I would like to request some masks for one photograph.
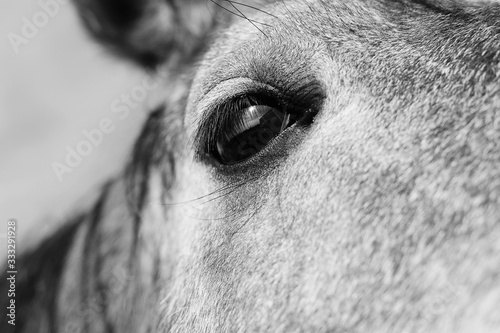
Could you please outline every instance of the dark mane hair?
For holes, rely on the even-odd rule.
[[[190,79],[186,80],[185,74],[210,41],[209,35],[220,22],[217,15],[206,15],[191,23],[180,18],[207,11],[206,1],[163,0],[159,1],[76,0],[75,4],[86,28],[97,41],[107,45],[111,52],[153,71],[160,64],[166,64],[162,78],[174,89],[184,92],[179,96],[171,96],[165,91],[166,101],[150,113],[136,141],[123,174],[103,185],[100,195],[89,212],[82,214],[67,222],[55,233],[42,241],[35,249],[21,253],[16,259],[19,270],[16,282],[16,327],[2,320],[0,324],[0,332],[27,332],[42,329],[52,332],[59,332],[58,321],[57,301],[64,283],[64,275],[67,270],[78,269],[80,289],[74,292],[79,304],[84,304],[106,291],[106,286],[98,277],[112,270],[109,261],[125,262],[126,275],[131,276],[124,287],[127,293],[141,294],[134,285],[141,273],[136,259],[143,214],[148,195],[152,175],[157,174],[162,183],[163,197],[167,197],[175,175],[174,159],[182,121],[185,93],[189,87]],[[108,332],[114,331],[113,326],[109,321],[110,300],[102,300],[96,314]],[[124,216],[119,220],[107,217],[116,201],[118,201]],[[0,293],[6,295],[9,288],[5,268],[1,269]],[[1,297],[0,304],[5,309],[8,305],[8,297]],[[88,317],[79,331],[89,331]],[[149,273],[154,281],[155,271]],[[79,262],[72,262],[75,254]],[[174,21],[164,20],[165,15]],[[112,239],[113,235],[118,235],[119,239]],[[159,71],[152,76],[160,76]]]
[[[95,250],[99,248],[103,238],[101,224],[114,186],[119,179],[107,183],[103,186],[101,194],[95,203],[92,210],[86,214],[82,214],[67,222],[55,233],[46,239],[35,249],[24,253],[16,259],[19,271],[16,277],[16,326],[9,325],[6,320],[1,320],[0,332],[23,331],[31,331],[31,327],[42,323],[52,333],[58,332],[57,301],[61,287],[61,281],[64,270],[69,266],[68,258],[81,226],[88,229],[84,237],[81,256],[81,273],[83,282],[95,279],[95,274],[99,274],[100,256]],[[126,199],[124,208],[132,218],[116,222],[125,222],[131,225],[123,226],[133,237],[128,254],[129,272],[135,271],[135,253],[137,248],[139,231],[141,227],[142,213],[147,197],[150,177],[154,170],[159,170],[165,197],[173,181],[174,173],[174,160],[173,141],[176,135],[167,131],[165,124],[165,107],[162,105],[152,112],[144,125],[133,149],[130,160],[125,170],[123,178]],[[86,283],[81,283],[80,292],[82,300],[89,299],[90,295],[101,291],[93,289]],[[2,272],[2,278],[0,282],[0,291],[7,296],[9,286],[6,267]],[[2,297],[1,306],[5,309],[8,305],[8,297]],[[104,311],[101,316],[107,317]],[[107,304],[102,304],[104,310]],[[169,124],[176,124],[174,120]]]

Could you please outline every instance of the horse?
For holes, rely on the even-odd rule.
[[[91,211],[77,216],[31,251],[18,258],[19,273],[15,276],[15,325],[4,320],[1,331],[32,332],[436,332],[500,332],[500,81],[500,4],[491,1],[415,0],[282,0],[276,1],[74,0],[86,29],[112,53],[141,67],[164,81],[163,102],[149,114],[122,174],[107,182]],[[5,300],[12,278],[4,275],[1,282],[2,308],[11,307]]]

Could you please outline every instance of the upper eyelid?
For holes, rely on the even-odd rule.
[[[216,86],[199,99],[195,106],[196,112],[196,123],[209,116],[211,112],[219,106],[224,104],[232,100],[239,95],[243,95],[260,90],[260,91],[264,90],[277,95],[279,90],[267,84],[261,83],[248,78],[239,77],[224,81]]]

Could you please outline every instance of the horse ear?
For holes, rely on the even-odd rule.
[[[107,45],[115,53],[131,60],[145,67],[153,67],[177,55],[183,59],[192,55],[205,44],[209,33],[214,30],[218,21],[217,13],[220,9],[216,3],[204,0],[75,0],[80,15],[86,27],[98,41]]]

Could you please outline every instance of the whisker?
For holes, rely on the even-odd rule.
[[[265,26],[269,26],[271,25],[265,23],[249,19],[245,14],[234,5],[232,1],[228,0],[224,0],[227,2],[234,8],[237,12],[232,11],[229,9],[216,2],[215,0],[211,0],[212,4],[213,3],[220,8],[238,17],[246,20],[251,23],[254,27],[267,37],[267,35],[258,27],[257,27],[255,23],[260,24]],[[255,10],[259,10],[258,8],[248,5],[243,4],[236,2],[235,3],[251,8]],[[260,11],[270,15],[272,15],[264,11],[260,10]]]
[[[199,207],[203,205],[213,201],[219,199],[223,198],[229,195],[245,184],[243,183],[236,185],[232,188],[226,193],[224,193],[216,197],[210,199],[206,201],[201,203],[197,206],[195,207]]]
[[[217,190],[212,192],[207,195],[204,196],[197,199],[193,200],[194,201],[200,200],[200,198],[205,198],[214,194],[222,192],[227,190],[227,192],[220,195],[214,198],[212,198],[204,202],[197,206],[198,207],[209,202],[225,197],[230,194],[232,193],[244,185],[245,185],[254,180],[258,178],[257,177],[253,177],[248,180],[242,181],[238,183],[233,183],[225,186],[222,190],[220,189]]]
[[[235,6],[231,0],[227,0],[228,3],[249,22],[258,30],[265,36],[268,37],[264,32],[264,31],[259,28],[255,23],[255,22],[250,19],[242,12]],[[262,24],[261,22],[260,24]]]
[[[242,18],[246,18],[243,16],[239,15],[239,14],[228,9],[223,6],[215,1],[216,0],[211,0],[212,4],[213,3],[220,8],[236,16]]]
[[[244,181],[240,181],[227,184],[209,193],[193,199],[185,201],[180,202],[168,203],[158,203],[159,205],[166,206],[173,206],[187,204],[196,202],[222,192],[224,191],[228,191],[228,193],[223,194],[217,197],[201,203],[197,207],[212,201],[226,196],[234,192],[238,188],[258,178],[254,177]]]
[[[231,1],[231,2],[236,4],[239,5],[255,10],[268,15],[274,18],[276,18],[278,17],[270,13],[258,8],[259,7],[249,5],[247,4],[235,1]]]
[[[237,2],[229,0],[225,0],[230,3],[232,7],[236,10],[247,20],[251,23],[255,23],[270,27],[272,25],[270,25],[266,23],[254,20],[252,20],[247,16],[238,8],[233,4],[239,4],[243,6],[257,10],[257,8]],[[269,14],[263,11],[261,11],[267,14]]]

